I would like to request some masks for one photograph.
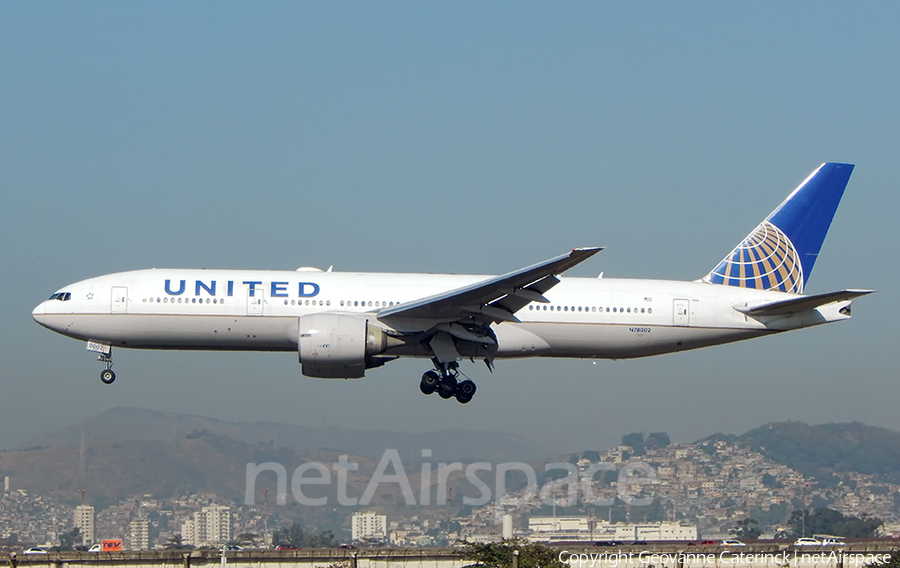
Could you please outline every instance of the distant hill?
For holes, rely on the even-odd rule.
[[[767,424],[738,436],[713,435],[707,439],[722,439],[744,444],[774,461],[788,466],[800,472],[805,476],[812,476],[822,484],[836,483],[835,474],[854,472],[878,476],[883,482],[900,483],[900,433],[856,422],[810,425],[800,422],[789,421]]]
[[[135,440],[169,442],[177,441],[194,432],[207,432],[249,444],[267,443],[302,450],[335,450],[376,459],[380,458],[385,449],[397,449],[401,456],[421,456],[421,449],[432,449],[432,459],[450,461],[534,461],[553,457],[553,452],[524,437],[498,432],[478,432],[460,429],[453,429],[412,434],[379,430],[357,430],[334,426],[319,428],[272,422],[238,423],[172,412],[163,412],[131,407],[120,407],[109,410],[77,424],[57,431],[39,434],[24,444],[22,448],[37,448],[61,446],[76,446],[82,443],[98,440],[128,441]]]
[[[285,467],[287,476],[287,503],[297,505],[291,496],[290,477],[297,467],[306,462],[318,462],[329,467],[338,460],[338,451],[304,451],[262,443],[253,445],[206,431],[195,431],[177,440],[93,440],[72,446],[61,446],[0,452],[0,476],[10,476],[12,490],[22,489],[48,500],[71,505],[78,502],[81,489],[91,496],[91,503],[100,510],[126,499],[142,496],[163,499],[181,495],[215,495],[218,502],[239,504],[244,502],[247,483],[247,464],[273,462]],[[349,462],[359,464],[359,470],[348,473],[348,492],[353,495],[363,494],[376,460],[349,454]],[[274,473],[262,472],[253,486],[255,500],[262,502],[262,488],[269,488],[269,503],[276,503],[278,487]],[[384,487],[372,504],[389,507],[401,502],[396,485]],[[330,485],[304,488],[304,494],[311,497],[335,495],[335,480]],[[313,508],[315,513],[323,513],[330,508]]]

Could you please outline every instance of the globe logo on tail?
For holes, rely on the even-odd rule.
[[[704,278],[707,282],[729,286],[778,291],[798,294],[802,293],[804,283],[802,267],[799,256],[792,242],[781,230],[769,221],[764,221]]]

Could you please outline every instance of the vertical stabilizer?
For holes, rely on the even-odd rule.
[[[779,291],[799,294],[803,292],[854,166],[850,164],[825,163],[815,171],[774,211],[708,274],[702,280],[714,284]]]

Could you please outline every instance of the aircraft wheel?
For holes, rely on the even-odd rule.
[[[100,377],[101,381],[105,384],[111,384],[115,381],[116,377],[115,373],[111,369],[107,369],[100,372]]]
[[[437,389],[440,384],[440,377],[435,371],[429,371],[423,374],[420,384],[420,389],[423,394],[430,395]]]
[[[454,396],[457,388],[457,382],[455,377],[448,375],[442,379],[438,388],[438,393],[441,398],[448,399]]]
[[[477,389],[477,388],[474,382],[470,380],[464,380],[457,385],[456,392],[457,401],[463,404],[467,403],[472,400]]]

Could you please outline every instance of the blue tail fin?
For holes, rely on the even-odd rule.
[[[854,166],[850,164],[825,163],[814,172],[773,212],[702,280],[710,283],[747,288],[773,290],[799,294],[803,292]]]

